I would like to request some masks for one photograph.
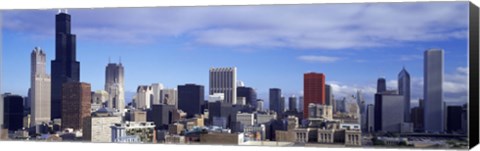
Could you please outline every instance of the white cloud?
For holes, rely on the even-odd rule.
[[[312,62],[329,63],[335,62],[341,59],[337,57],[323,56],[307,55],[304,56],[299,56],[298,59],[306,62]]]
[[[401,55],[399,60],[401,61],[405,61],[418,60],[423,59],[423,56],[421,55]]]
[[[415,41],[439,41],[460,38],[464,40],[467,36],[468,18],[467,3],[463,2],[443,3],[386,3],[364,4],[330,4],[308,5],[246,6],[196,7],[129,8],[101,9],[75,9],[70,11],[74,25],[72,29],[79,39],[104,40],[125,43],[158,43],[161,38],[183,37],[192,40],[194,44],[227,47],[284,47],[298,49],[358,49],[370,47],[379,47]],[[4,13],[5,29],[53,36],[54,27],[53,22],[55,10],[50,11],[8,11]]]

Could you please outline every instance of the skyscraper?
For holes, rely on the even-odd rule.
[[[7,93],[8,94],[4,94],[3,111],[3,128],[7,129],[10,131],[15,131],[21,129],[23,126],[23,113],[24,109],[23,104],[24,98],[18,95],[15,95]]]
[[[275,111],[279,116],[282,112],[283,114],[283,110],[279,109],[281,108],[281,97],[282,97],[281,93],[281,89],[277,88],[270,88],[269,91],[269,107],[270,111]]]
[[[430,132],[443,132],[444,128],[444,124],[443,89],[443,79],[444,69],[443,60],[444,56],[443,54],[443,50],[439,49],[429,49],[424,52],[424,99],[425,103],[424,110],[424,125],[425,131]]]
[[[326,101],[325,100],[325,75],[322,73],[316,73],[312,72],[310,73],[305,73],[304,76],[304,102],[303,106],[304,111],[303,112],[304,118],[308,118],[308,105],[311,103],[324,105]]]
[[[153,102],[154,95],[153,94],[153,90],[151,86],[147,85],[141,85],[137,87],[137,91],[135,101],[135,107],[138,109],[146,109],[150,108],[150,107]]]
[[[384,91],[386,92],[377,93],[375,94],[374,115],[374,127],[375,131],[396,132],[400,132],[400,126],[403,122],[404,116],[403,111],[403,96],[397,94],[392,91]]]
[[[209,95],[213,95],[215,93],[223,93],[225,96],[225,100],[223,100],[227,103],[233,104],[237,104],[237,74],[236,76],[237,71],[236,67],[228,67],[226,68],[210,68],[209,73]]]
[[[246,103],[248,105],[254,108],[256,108],[257,104],[256,99],[257,101],[257,95],[256,91],[252,88],[251,87],[247,87],[241,86],[243,87],[237,87],[237,97],[245,97]]]
[[[56,30],[56,47],[55,60],[51,61],[51,100],[51,118],[54,119],[61,118],[62,114],[62,87],[64,83],[71,82],[80,82],[80,63],[76,59],[76,35],[71,34],[71,16],[65,12],[59,12],[56,16],[56,24],[55,22]]]
[[[386,91],[386,82],[385,78],[381,77],[383,78],[378,78],[377,83],[377,93],[384,92]]]
[[[462,117],[463,107],[461,106],[449,106],[447,107],[446,124],[447,122],[446,127],[447,132],[451,133],[454,132],[460,132],[462,129]]]
[[[332,96],[333,97],[332,93],[332,89],[330,85],[326,84],[325,87],[325,104],[328,105],[333,105],[333,100]]]
[[[179,85],[178,88],[178,108],[186,113],[187,113],[187,117],[194,117],[196,113],[197,114],[201,114],[202,112],[201,107],[203,104],[205,98],[204,97],[204,86],[200,85],[192,84],[186,84],[184,85]]]
[[[369,132],[374,132],[374,105],[372,104],[368,104],[366,110],[366,128],[367,126],[366,131]]]
[[[298,104],[299,111],[303,113],[304,107],[304,100],[303,96],[299,96],[299,101],[298,102],[299,106]]]
[[[293,95],[289,97],[288,100],[289,111],[298,111],[297,106],[297,97],[294,95]]]
[[[31,78],[30,99],[32,103],[31,110],[31,126],[35,126],[44,122],[48,123],[51,119],[51,80],[50,76],[46,72],[46,56],[45,52],[41,49],[37,47],[35,47],[31,54]]]
[[[400,95],[403,95],[404,99],[404,122],[409,122],[411,121],[410,117],[410,76],[406,69],[404,68],[403,68],[398,75],[398,90]]]
[[[161,90],[164,89],[164,85],[161,83],[154,83],[150,86],[152,87],[153,98],[152,98],[153,100],[152,105],[155,104],[161,104],[162,100],[161,102]]]
[[[83,122],[90,117],[91,109],[91,86],[89,83],[77,82],[68,82],[63,85],[63,93],[64,91],[62,106],[62,127],[63,129],[67,128],[71,128],[75,130],[83,129]]]
[[[106,66],[105,75],[105,91],[107,91],[109,95],[108,103],[108,108],[112,109],[116,109],[122,113],[123,113],[125,105],[124,78],[124,68],[121,62],[117,64],[115,63],[110,63]]]

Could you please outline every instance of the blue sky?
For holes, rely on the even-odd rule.
[[[291,5],[184,7],[85,9],[73,9],[67,10],[72,16],[72,32],[77,35],[77,58],[81,63],[81,81],[92,83],[92,90],[102,89],[104,84],[104,71],[109,59],[117,63],[120,57],[125,68],[127,100],[138,86],[159,82],[170,88],[187,83],[201,84],[208,88],[208,68],[213,67],[221,67],[236,66],[238,71],[237,79],[258,90],[259,97],[268,100],[268,89],[274,87],[281,88],[285,96],[302,94],[303,82],[303,73],[311,71],[326,73],[327,83],[332,85],[334,94],[339,97],[353,94],[358,89],[363,91],[368,102],[372,99],[377,77],[386,77],[389,89],[395,89],[398,72],[404,67],[409,71],[412,77],[412,101],[422,97],[423,75],[423,52],[429,48],[441,48],[445,50],[445,99],[449,102],[465,102],[467,97],[467,81],[468,2],[444,2],[440,3],[401,3],[345,4]],[[2,91],[26,95],[29,85],[30,53],[35,46],[43,48],[47,54],[47,60],[54,60],[54,17],[58,10],[9,10],[3,12],[2,28],[3,36],[3,54]],[[46,69],[50,72],[50,61]]]

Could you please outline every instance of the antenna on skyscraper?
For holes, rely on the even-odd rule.
[[[119,58],[119,64],[121,64],[121,55]]]
[[[111,61],[111,57],[110,56],[108,62],[110,65]]]

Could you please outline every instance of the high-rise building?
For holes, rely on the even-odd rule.
[[[145,85],[140,85],[142,86],[138,86],[135,101],[135,107],[138,109],[146,109],[150,108],[150,107],[153,102],[154,95],[153,94],[153,90],[151,86]]]
[[[225,96],[225,100],[223,100],[227,103],[233,104],[237,104],[237,100],[236,102],[237,96],[237,71],[236,67],[229,67],[225,68],[210,68],[209,73],[209,94],[211,95],[215,93],[223,93]]]
[[[365,131],[370,132],[374,132],[374,106],[373,104],[369,104],[368,106],[367,104],[366,115],[366,124],[367,128],[366,128],[367,130]]]
[[[197,114],[201,114],[202,113],[201,106],[203,105],[204,101],[204,86],[200,85],[192,84],[186,84],[184,85],[179,85],[178,88],[178,108],[187,113],[187,117],[194,117],[196,113]]]
[[[31,122],[32,126],[40,124],[43,122],[48,123],[51,119],[51,92],[50,94],[51,88],[51,80],[50,76],[46,72],[46,56],[45,52],[41,49],[37,47],[35,47],[31,54],[31,78],[30,99],[32,103],[31,110],[31,118],[32,116]]]
[[[282,100],[282,98],[281,89],[277,88],[271,88],[269,91],[269,108],[271,111],[275,111],[278,115],[282,115],[284,111],[284,100]]]
[[[356,99],[357,105],[359,106],[360,114],[364,114],[365,110],[365,102],[364,97],[361,91],[359,90],[357,90]]]
[[[333,105],[333,98],[332,89],[330,85],[326,84],[325,87],[325,104],[328,105]]]
[[[255,90],[253,88],[249,87],[237,87],[237,97],[245,97],[246,104],[254,108],[256,108],[257,104],[257,94]]]
[[[403,122],[404,111],[403,108],[404,103],[403,102],[403,96],[389,91],[384,91],[386,92],[375,93],[374,116],[374,127],[375,131],[394,132],[401,132],[400,127]]]
[[[147,121],[153,121],[156,126],[156,129],[162,129],[164,130],[168,129],[168,125],[172,123],[173,121],[173,115],[175,111],[176,113],[176,108],[174,105],[158,104],[154,104],[151,108],[147,113]]]
[[[51,60],[51,118],[56,119],[61,118],[62,114],[62,89],[64,83],[71,82],[80,82],[80,63],[76,59],[76,35],[71,33],[71,16],[65,12],[59,12],[56,16],[55,30],[56,34],[56,47],[55,60]]]
[[[62,111],[62,115],[61,124],[63,129],[67,128],[71,128],[75,130],[79,130],[83,128],[83,122],[90,116],[91,110],[91,86],[89,83],[77,82],[70,82],[63,85],[63,94]]]
[[[257,109],[256,107],[257,111],[263,111],[264,109],[264,101],[262,99],[258,99],[257,102]]]
[[[160,100],[161,95],[161,93],[160,95],[162,89],[164,89],[164,85],[161,83],[155,83],[151,85],[152,89],[153,99],[152,105],[155,104],[161,104],[161,98]]]
[[[303,110],[304,108],[303,114],[304,118],[308,118],[308,105],[311,103],[316,104],[320,104],[324,105],[325,103],[325,75],[322,73],[316,73],[313,72],[309,73],[305,73],[304,76],[304,99]]]
[[[304,97],[303,96],[299,96],[298,100],[299,99],[298,103],[299,105],[298,104],[299,111],[303,113],[304,107]]]
[[[3,111],[3,128],[7,129],[10,131],[15,131],[23,128],[23,117],[24,109],[23,104],[24,98],[18,95],[15,95],[7,93],[8,94],[4,94]]]
[[[398,90],[400,95],[403,95],[404,99],[404,122],[409,122],[411,121],[410,116],[410,76],[406,69],[404,68],[403,68],[398,75]]]
[[[289,97],[288,100],[288,106],[290,111],[297,111],[297,97],[294,95],[293,95]]]
[[[94,104],[98,104],[102,105],[108,101],[109,97],[109,93],[106,91],[102,90],[98,90],[94,92],[93,91],[92,99],[92,103]],[[107,107],[109,106],[107,103]]]
[[[424,125],[425,131],[430,132],[444,132],[444,124],[443,89],[444,67],[444,59],[443,50],[439,49],[429,49],[424,52],[424,98],[425,102],[424,113]]]
[[[413,122],[413,127],[414,131],[421,132],[424,130],[424,103],[423,99],[419,99],[419,106],[411,109],[411,119],[410,117],[412,124]]]
[[[447,122],[446,128],[447,132],[451,133],[454,132],[460,132],[462,129],[462,117],[463,107],[461,106],[449,106],[447,107],[446,124]]]
[[[387,91],[386,86],[386,79],[382,77],[380,78],[378,78],[377,83],[377,93],[379,93]]]
[[[161,104],[172,105],[176,107],[178,107],[178,93],[176,88],[170,89],[165,88],[160,90],[160,102]]]
[[[109,95],[108,103],[108,107],[111,109],[115,109],[119,111],[119,112],[123,114],[124,113],[125,103],[124,81],[124,68],[121,62],[117,64],[115,63],[110,63],[106,66],[105,75],[105,91],[107,91]]]

